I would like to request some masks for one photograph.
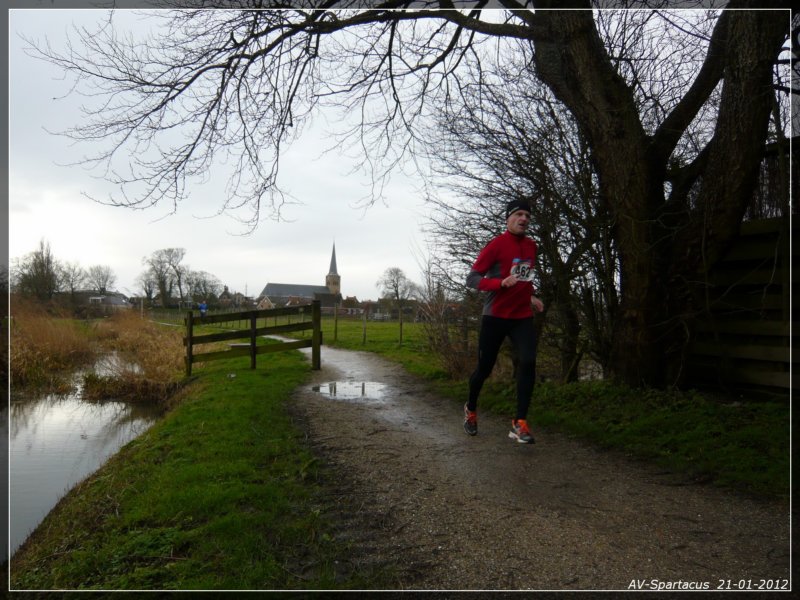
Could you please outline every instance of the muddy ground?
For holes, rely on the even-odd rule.
[[[329,492],[336,504],[337,535],[352,544],[352,553],[341,561],[343,569],[393,567],[392,590],[621,590],[640,585],[682,589],[690,585],[712,588],[744,585],[768,587],[785,586],[789,576],[789,503],[760,501],[691,481],[617,453],[599,450],[566,436],[535,427],[535,414],[530,415],[537,444],[525,446],[508,439],[508,419],[479,413],[479,435],[470,438],[463,432],[461,406],[429,392],[423,382],[375,355],[323,347],[322,370],[314,373],[314,383],[296,391],[293,406],[315,452],[333,469]]]

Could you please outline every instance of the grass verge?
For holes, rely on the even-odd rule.
[[[222,590],[353,589],[378,586],[379,574],[341,572],[334,561],[347,553],[328,533],[324,505],[319,499],[323,475],[286,410],[285,403],[292,390],[308,378],[311,368],[298,352],[271,354],[269,366],[251,371],[244,360],[205,363],[182,393],[182,401],[156,425],[127,445],[102,468],[67,494],[11,560],[11,588],[16,590],[89,589],[116,590]]]

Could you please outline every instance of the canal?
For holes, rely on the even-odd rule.
[[[67,395],[46,395],[29,398],[17,398],[12,390],[8,423],[9,457],[9,483],[10,551],[12,555],[66,492],[101,466],[124,445],[142,433],[157,420],[161,413],[158,407],[126,403],[110,399],[100,402],[83,400],[80,382],[84,373],[76,373],[75,378],[75,391]],[[104,361],[92,369],[100,374],[107,367]]]

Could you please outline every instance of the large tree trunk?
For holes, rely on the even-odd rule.
[[[689,330],[675,318],[681,315],[693,315],[703,311],[706,274],[719,260],[735,241],[744,215],[758,181],[758,169],[763,156],[770,112],[774,98],[772,83],[772,65],[788,29],[786,13],[742,11],[730,20],[721,102],[714,137],[706,149],[706,155],[699,159],[704,165],[699,177],[699,195],[687,221],[677,233],[671,251],[667,274],[669,281],[669,306],[672,328],[678,335],[669,335],[672,345],[666,350],[670,359],[665,363],[675,372],[669,376],[679,379],[686,356],[688,338],[678,333]],[[684,182],[680,187],[689,188]]]
[[[655,254],[654,209],[664,198],[647,163],[647,139],[640,123],[631,92],[612,67],[595,28],[592,13],[588,11],[537,11],[534,27],[535,58],[538,75],[568,107],[575,116],[591,145],[599,176],[600,192],[607,200],[615,219],[615,233],[621,264],[621,302],[615,324],[610,369],[613,375],[633,385],[660,383],[661,357],[657,337],[650,325],[659,322],[663,287]]]
[[[607,199],[615,219],[614,232],[621,264],[621,301],[615,325],[610,362],[611,375],[631,385],[664,385],[680,368],[665,361],[665,356],[679,362],[681,352],[675,352],[683,327],[682,319],[691,314],[689,287],[699,269],[713,263],[734,236],[756,181],[755,177],[765,137],[771,89],[771,66],[789,25],[785,12],[734,12],[720,18],[706,64],[684,100],[654,136],[645,135],[631,91],[612,67],[595,27],[591,11],[537,11],[532,19],[536,72],[577,119],[590,143],[598,174],[601,194]],[[665,199],[666,164],[677,141],[724,72],[725,79],[716,133],[708,151],[701,154],[695,169],[686,169],[687,176],[704,176],[698,207],[703,217],[696,219],[697,209],[686,204],[686,197]],[[673,288],[677,277],[685,283],[677,292]],[[690,186],[678,184],[677,188],[686,193]]]

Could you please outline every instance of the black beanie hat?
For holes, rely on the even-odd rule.
[[[523,210],[531,212],[530,205],[528,201],[523,199],[516,199],[509,202],[506,207],[506,219],[513,213],[518,210]]]

